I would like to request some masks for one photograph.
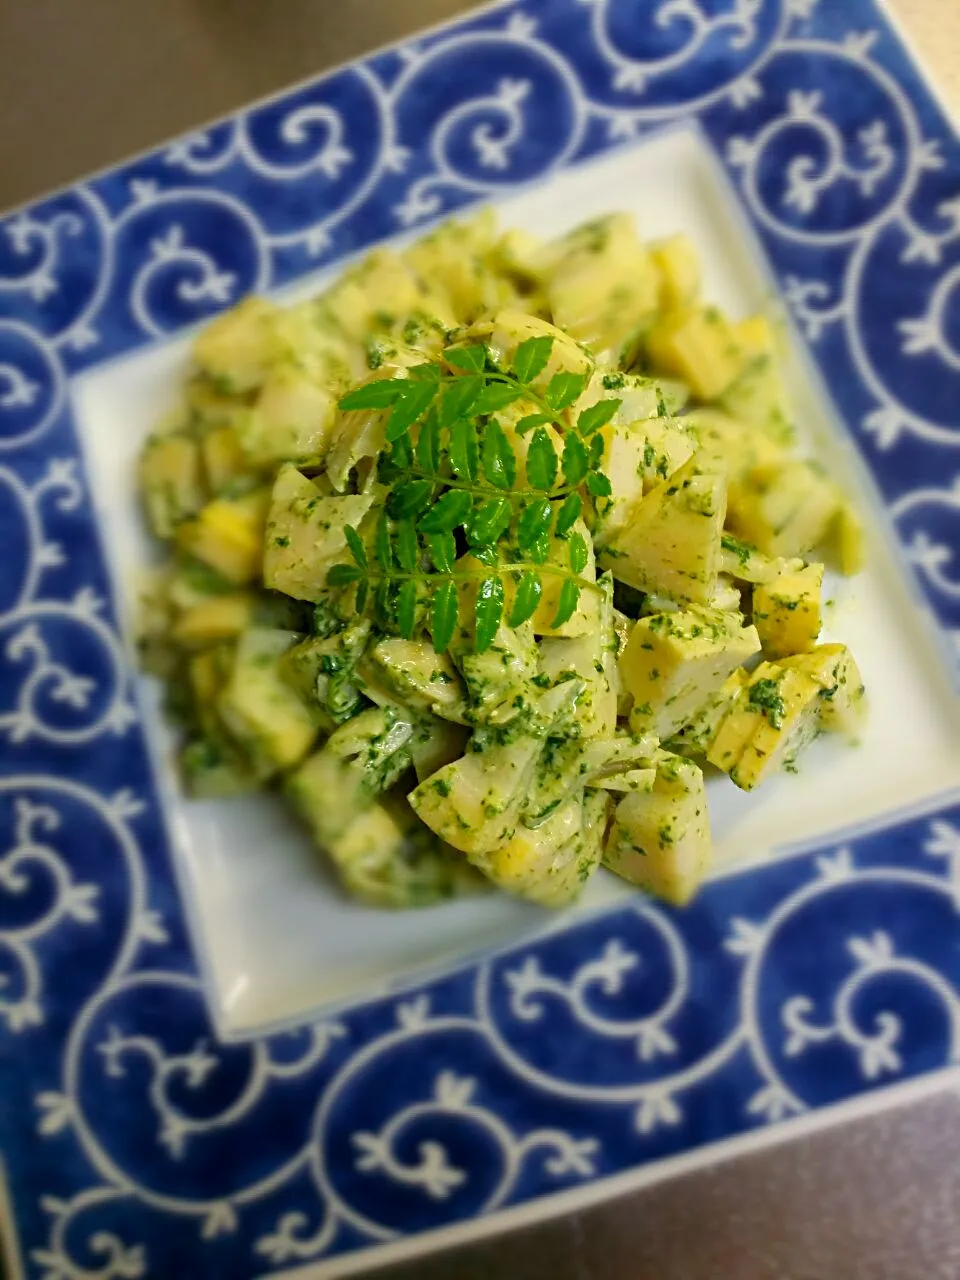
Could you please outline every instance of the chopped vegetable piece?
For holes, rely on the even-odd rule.
[[[253,757],[272,770],[286,769],[295,764],[308,752],[317,734],[316,718],[309,705],[301,699],[281,675],[280,660],[297,638],[288,632],[256,628],[245,632],[238,641],[231,675],[219,697],[218,706],[224,722]]]
[[[635,791],[624,796],[617,805],[612,825],[604,846],[603,861],[608,868],[631,883],[680,906],[691,899],[710,865],[711,849],[703,773],[692,761],[661,751],[656,759],[656,778],[650,791]]]
[[[707,603],[716,587],[720,564],[721,539],[726,506],[726,479],[717,471],[700,471],[696,456],[634,505],[621,529],[601,552],[601,563],[622,581],[643,591],[663,592],[678,599]]]
[[[781,660],[781,666],[801,672],[814,681],[819,689],[818,713],[820,722],[825,730],[853,734],[860,728],[865,710],[865,688],[857,665],[848,648],[841,644],[824,644],[815,647],[811,652]]]
[[[821,595],[823,568],[822,564],[811,564],[799,569],[785,569],[767,582],[756,585],[753,592],[753,618],[764,652],[774,658],[809,652],[814,647],[821,628]]]
[[[182,523],[177,530],[177,541],[181,548],[232,582],[239,584],[250,583],[260,575],[263,556],[264,527],[269,496],[266,491],[259,490],[237,499],[218,498],[207,504],[194,519]]]
[[[743,790],[753,790],[762,779],[786,763],[792,764],[802,750],[816,735],[821,727],[819,703],[820,687],[804,672],[765,661],[758,667],[725,716],[707,754],[708,761],[728,774],[732,781]]]
[[[263,572],[266,586],[303,600],[320,600],[327,592],[327,578],[330,568],[346,554],[347,541],[346,528],[359,526],[376,501],[376,492],[353,495],[324,495],[316,484],[292,466],[284,466],[278,474],[272,492],[264,539]]]
[[[702,608],[692,608],[639,619],[619,660],[620,675],[634,699],[630,725],[636,731],[651,731],[666,739],[694,718],[729,675],[761,648],[756,628],[743,626],[741,615]]]
[[[199,451],[195,441],[184,434],[168,434],[153,437],[147,444],[141,458],[139,478],[147,514],[152,531],[157,537],[165,539],[172,537],[180,523],[196,513],[203,506],[204,496],[201,484]]]

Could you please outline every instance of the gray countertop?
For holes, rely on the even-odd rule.
[[[504,1278],[508,1280],[916,1280],[957,1280],[960,1266],[960,1102],[947,1084],[937,1093],[892,1095],[887,1109],[678,1176],[590,1209],[382,1273],[407,1280]],[[468,0],[274,0],[0,0],[0,208],[13,205],[344,60],[472,7]],[[956,0],[900,0],[897,9],[922,52],[931,59],[946,100],[956,103],[960,94],[960,5]]]

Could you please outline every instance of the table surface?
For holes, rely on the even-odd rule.
[[[956,1280],[960,1272],[960,1102],[954,1088],[920,1098],[902,1095],[883,1111],[698,1170],[585,1211],[378,1274],[396,1280],[472,1280],[503,1275],[514,1280],[888,1280]],[[282,0],[0,0],[0,209],[20,203],[307,76],[473,7],[472,0]],[[890,0],[902,26],[925,61],[946,103],[960,118],[960,0]]]

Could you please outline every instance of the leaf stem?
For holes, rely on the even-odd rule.
[[[390,570],[386,571],[366,571],[363,579],[371,583],[412,581],[416,582],[481,580],[493,574],[501,575],[512,571],[523,572],[532,570],[539,574],[543,573],[568,579],[576,579],[582,588],[602,592],[603,588],[601,583],[590,581],[562,566],[523,561],[522,562],[490,565],[478,570],[426,571],[407,572]]]
[[[548,416],[553,424],[566,430],[569,425],[559,412],[555,409],[530,385],[522,382],[513,374],[502,371],[492,371],[488,369],[476,374],[488,383],[496,382],[518,388],[522,391],[522,396],[536,405],[542,413]],[[439,380],[442,385],[452,384],[462,377],[462,372],[446,375]]]
[[[546,498],[552,500],[562,498],[580,489],[581,485],[567,485],[554,488],[547,491],[529,488],[499,488],[493,485],[463,481],[455,476],[448,476],[426,471],[414,466],[398,466],[396,468],[398,477],[424,479],[447,488],[458,489],[483,498],[499,497],[509,500],[540,499]]]

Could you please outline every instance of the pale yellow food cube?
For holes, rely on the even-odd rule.
[[[199,423],[202,431],[217,426],[231,424],[237,412],[246,402],[248,392],[235,394],[213,378],[202,371],[187,379],[184,390],[186,406],[194,423]]]
[[[789,446],[793,441],[795,432],[791,422],[785,389],[779,369],[772,355],[759,355],[748,359],[740,374],[724,391],[719,402],[728,412],[752,428],[753,432],[779,446]]]
[[[763,355],[774,356],[776,352],[776,338],[773,326],[768,316],[763,313],[758,313],[743,320],[732,323],[732,330],[738,345],[746,356],[755,357]]]
[[[649,332],[646,339],[648,355],[655,368],[677,375],[687,383],[696,397],[705,401],[716,400],[733,382],[743,369],[743,356],[732,325],[716,308],[706,307],[665,314]]]
[[[207,430],[200,438],[200,447],[206,479],[212,493],[216,494],[233,479],[242,474],[247,468],[247,462],[237,434],[232,425],[220,425]]]
[[[786,455],[781,445],[762,432],[724,411],[713,407],[695,409],[688,415],[689,427],[699,438],[703,460],[709,459],[724,470],[732,485],[741,481],[758,465],[775,466],[785,460]]]
[[[258,490],[239,498],[233,499],[219,498],[207,504],[194,519],[182,523],[177,529],[177,541],[181,547],[231,581],[241,585],[250,582],[260,573],[263,553],[263,535],[269,496],[269,490]]]
[[[604,850],[604,864],[616,874],[645,890],[678,905],[689,901],[709,868],[711,856],[711,844],[703,772],[693,762],[666,752],[658,752],[657,775],[651,791],[629,793],[618,803]]]
[[[533,829],[521,824],[505,842],[487,854],[483,866],[485,872],[499,888],[524,896],[544,877],[560,846],[579,835],[581,828],[581,796],[577,795],[558,807],[539,825]]]
[[[726,479],[720,471],[699,469],[697,455],[632,506],[622,527],[601,554],[601,561],[620,580],[643,591],[661,593],[677,599],[705,603],[710,600],[717,586],[727,490]]]
[[[406,314],[416,309],[422,301],[422,292],[412,271],[393,250],[381,249],[371,254],[337,283],[323,298],[324,311],[341,331],[354,341],[362,342],[372,329],[375,312],[386,312],[396,315]]]
[[[696,430],[683,419],[664,416],[646,420],[639,425],[644,437],[644,450],[641,465],[644,492],[647,492],[672,476],[698,452],[699,440]]]
[[[183,646],[207,645],[236,637],[252,623],[254,608],[254,599],[250,594],[237,593],[210,597],[197,603],[181,614],[173,628],[172,634],[175,641]]]
[[[264,299],[250,295],[235,307],[217,317],[195,339],[193,354],[198,364],[211,378],[234,393],[249,391],[260,385],[274,353],[274,345],[268,322],[276,313],[276,307]]]
[[[628,365],[638,350],[640,336],[656,314],[660,290],[660,275],[649,249],[640,241],[633,216],[626,214],[614,214],[582,225],[544,250],[549,263],[544,272],[545,289],[555,322],[603,359]]]
[[[820,690],[813,680],[801,671],[789,669],[779,664],[764,662],[758,667],[725,716],[707,754],[708,761],[729,774],[732,781],[743,790],[752,790],[765,778],[785,764],[792,764],[801,750],[815,737],[820,727],[818,701]]]
[[[224,722],[230,730],[256,758],[277,770],[293,766],[307,754],[317,734],[317,725],[311,710],[282,675],[280,660],[297,640],[295,633],[267,628],[252,628],[241,635],[237,645],[232,673],[219,697],[218,706]]]
[[[510,283],[488,268],[487,259],[496,249],[496,218],[488,207],[469,219],[445,223],[406,250],[402,257],[422,286],[442,298],[444,310],[451,316],[447,328],[471,323],[481,314],[490,312],[509,303],[515,293]],[[384,309],[402,310],[398,306]]]
[[[821,541],[828,531],[840,504],[838,492],[830,480],[815,466],[803,460],[792,460],[757,466],[730,489],[728,521],[732,532],[772,556],[802,556]]]
[[[805,566],[801,558],[770,557],[751,545],[728,533],[724,533],[721,542],[721,569],[731,578],[754,584],[769,584],[783,574],[799,571]]]
[[[376,500],[378,491],[372,490],[364,494],[324,495],[315,483],[291,465],[280,469],[273,487],[264,535],[263,568],[265,585],[298,599],[318,601],[326,592],[326,579],[331,565],[351,561],[346,542],[345,526],[359,527]]]
[[[820,693],[818,708],[820,722],[825,730],[834,732],[855,733],[861,725],[866,706],[865,690],[860,671],[850,650],[843,644],[830,643],[817,646],[809,653],[787,658],[781,661],[781,666],[798,670],[811,678],[818,686]]]
[[[469,731],[462,725],[434,717],[424,717],[417,725],[409,744],[411,759],[419,782],[423,781],[445,766],[463,755],[469,738]]]
[[[775,715],[766,710],[729,776],[734,783],[743,790],[752,790],[766,777],[777,771],[783,765],[792,765],[800,752],[817,735],[820,726],[818,701],[820,690],[814,681],[800,671],[785,670],[777,682],[777,697],[783,709]],[[756,694],[758,683],[753,680],[747,690],[747,698]]]
[[[741,687],[731,701],[727,703],[719,723],[715,725],[712,739],[707,745],[706,759],[713,766],[729,774],[739,761],[748,742],[760,723],[763,713],[760,709],[751,707],[747,697],[748,680]]]
[[[750,679],[750,673],[744,668],[739,666],[707,700],[690,720],[664,744],[670,750],[683,754],[706,755],[724,720]]]
[[[139,478],[149,523],[155,536],[166,539],[173,536],[179,523],[199,510],[204,500],[198,447],[195,440],[184,434],[173,433],[156,436],[149,440],[140,459]]]
[[[809,652],[815,646],[821,627],[821,600],[823,564],[813,563],[798,569],[786,569],[768,582],[756,584],[753,593],[753,620],[765,653],[773,657],[781,657]]]
[[[616,641],[613,622],[612,594],[604,583],[602,593],[591,593],[590,606],[593,612],[592,625],[581,635],[567,638],[546,634],[539,644],[540,673],[555,683],[574,676],[584,684],[577,701],[576,718],[582,738],[608,738],[615,732],[620,684],[616,658]]]
[[[267,374],[254,405],[249,411],[237,416],[236,427],[244,455],[254,467],[285,461],[320,463],[326,452],[336,417],[339,386],[322,383],[307,376],[301,369],[291,363],[274,366]]]
[[[660,275],[661,303],[664,309],[670,311],[692,306],[696,301],[699,294],[701,281],[701,264],[696,248],[690,236],[684,232],[650,244],[650,251]]]
[[[421,820],[446,842],[470,856],[482,868],[487,857],[506,844],[517,828],[542,743],[531,736],[522,736],[498,749],[481,752],[471,752],[444,766],[420,783],[407,797]]]
[[[447,719],[458,719],[462,715],[465,697],[464,685],[448,654],[436,654],[431,643],[423,640],[410,640],[398,637],[386,637],[379,640],[369,652],[370,661],[380,672],[383,680],[404,704],[420,710],[428,710]]]
[[[654,732],[660,738],[668,737],[690,721],[735,669],[761,648],[755,627],[743,627],[740,615],[701,608],[693,608],[641,618],[636,624],[619,661],[620,676],[635,701],[630,720],[634,731]]]

